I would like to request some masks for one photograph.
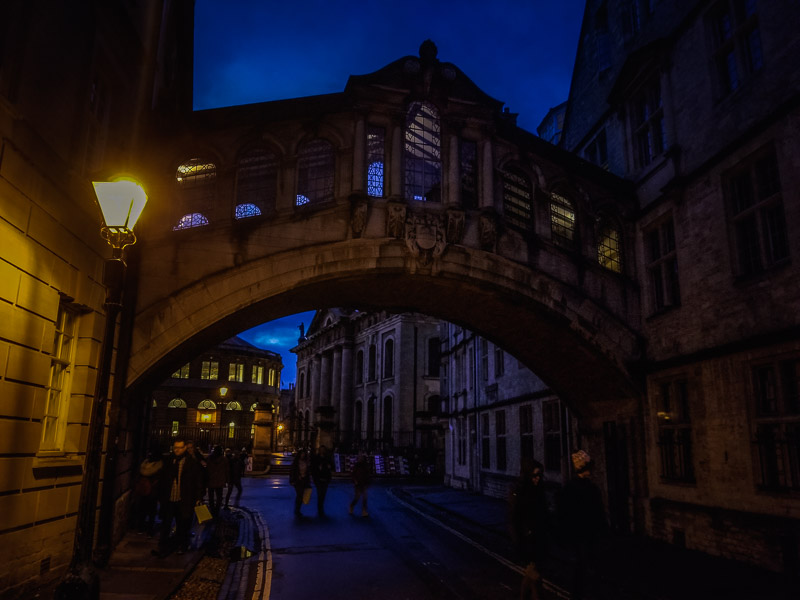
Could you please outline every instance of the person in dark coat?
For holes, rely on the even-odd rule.
[[[209,509],[213,516],[217,517],[222,506],[223,488],[228,481],[228,476],[229,468],[228,461],[224,455],[222,447],[218,445],[214,448],[207,461],[206,471],[208,479]]]
[[[161,516],[162,520],[159,544],[157,553],[162,557],[168,555],[173,548],[177,548],[178,553],[183,553],[188,549],[190,532],[194,508],[201,503],[203,482],[199,464],[187,456],[185,439],[179,437],[174,440],[172,453],[165,462],[160,483]],[[174,518],[176,525],[176,531],[174,539],[170,545],[170,534]]]
[[[354,486],[354,497],[349,506],[348,512],[352,515],[359,498],[362,500],[362,510],[361,514],[364,518],[369,516],[367,508],[367,490],[370,480],[370,471],[365,454],[360,454],[356,462],[353,467],[352,478]]]
[[[294,487],[296,494],[294,508],[294,514],[298,517],[302,516],[301,507],[306,488],[311,488],[311,469],[307,451],[302,450],[297,453],[290,470],[290,484]]]
[[[522,460],[520,477],[512,489],[510,500],[511,532],[515,548],[526,566],[521,586],[521,600],[537,600],[542,597],[542,580],[539,568],[546,556],[548,531],[550,519],[543,484],[543,465],[537,461],[527,458]]]
[[[595,557],[600,539],[607,531],[608,527],[601,493],[599,489],[591,480],[591,458],[585,451],[579,450],[571,456],[576,476],[567,483],[561,492],[559,503],[559,511],[564,537],[573,550],[575,561],[573,580],[572,600],[579,600],[583,599],[590,564]]]
[[[317,497],[317,508],[319,516],[325,516],[324,507],[324,503],[328,487],[332,479],[332,475],[334,470],[334,466],[332,458],[328,453],[326,446],[321,445],[311,461],[311,469],[313,481],[316,487]]]
[[[242,476],[244,472],[244,461],[247,457],[241,454],[235,456],[231,449],[226,449],[226,456],[228,467],[228,487],[225,502],[225,509],[229,508],[231,495],[234,488],[238,489],[235,501],[235,505],[239,505],[242,493]]]

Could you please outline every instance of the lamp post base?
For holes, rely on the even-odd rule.
[[[99,600],[99,579],[97,574],[91,566],[83,565],[69,571],[64,578],[59,584],[54,594],[54,600]]]

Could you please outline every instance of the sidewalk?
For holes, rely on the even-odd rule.
[[[591,599],[635,600],[703,600],[714,599],[737,600],[785,600],[789,598],[782,575],[689,550],[683,550],[667,544],[631,536],[610,538],[604,542],[596,562],[596,582]],[[514,560],[507,528],[507,506],[506,501],[438,485],[400,485],[392,490],[398,497],[509,560]],[[570,552],[556,541],[551,546],[552,559],[542,570],[544,577],[560,588],[570,589]]]

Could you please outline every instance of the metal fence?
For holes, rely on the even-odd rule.
[[[162,428],[152,429],[149,433],[150,442],[151,446],[157,444],[162,451],[166,451],[172,445],[172,440],[179,436],[187,440],[193,441],[196,446],[206,450],[212,446],[220,445],[236,449],[252,446],[251,427],[221,428],[214,428],[190,426],[184,426],[174,430],[170,428]]]

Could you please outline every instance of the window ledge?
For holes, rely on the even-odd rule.
[[[76,455],[68,455],[62,452],[57,453],[43,452],[38,452],[35,457],[32,465],[34,469],[41,468],[59,468],[64,467],[68,468],[79,467],[82,469],[84,462],[84,458]]]

